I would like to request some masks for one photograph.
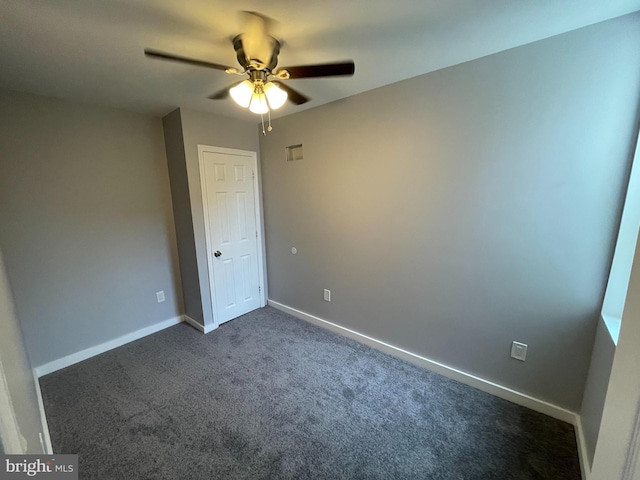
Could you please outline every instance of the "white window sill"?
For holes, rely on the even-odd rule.
[[[618,342],[621,324],[621,319],[608,315],[602,314],[601,316],[606,326],[612,340],[617,347]]]

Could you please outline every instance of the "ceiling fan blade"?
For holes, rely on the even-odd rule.
[[[215,93],[208,97],[209,99],[216,100],[226,99],[229,95],[230,90],[242,82],[243,81],[239,81],[234,83]]]
[[[286,67],[279,68],[275,74],[277,75],[280,71],[285,70],[289,73],[289,78],[293,79],[302,78],[324,77],[331,76],[352,76],[355,71],[355,65],[353,61],[347,61],[349,62],[300,66]]]
[[[231,68],[227,66],[205,61],[189,58],[172,54],[151,49],[145,49],[144,52],[146,56],[153,58],[178,62],[192,65],[205,67],[220,70],[227,70]]]
[[[288,100],[296,105],[300,105],[305,103],[309,101],[310,99],[296,90],[286,85],[281,82],[276,82],[272,82],[288,94]]]

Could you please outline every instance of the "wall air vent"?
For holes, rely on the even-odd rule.
[[[303,160],[303,148],[302,144],[297,145],[286,146],[286,160],[287,162]]]

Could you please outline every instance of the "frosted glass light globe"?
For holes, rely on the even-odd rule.
[[[277,109],[281,107],[286,101],[288,97],[287,92],[283,90],[277,85],[269,81],[265,86],[264,90],[270,107],[273,109]]]
[[[263,114],[268,112],[269,110],[266,99],[265,95],[263,94],[254,93],[251,99],[251,102],[249,108],[251,112],[258,114]]]
[[[244,108],[249,107],[252,97],[254,91],[254,87],[253,83],[249,80],[245,80],[238,85],[229,90],[229,92],[233,100],[239,105]]]

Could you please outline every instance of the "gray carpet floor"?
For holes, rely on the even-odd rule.
[[[183,323],[41,378],[43,396],[55,453],[79,453],[81,479],[565,479],[581,478],[573,427],[415,366],[267,307],[231,321],[205,336]]]

